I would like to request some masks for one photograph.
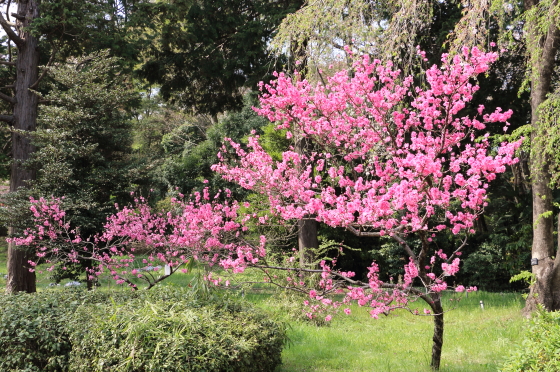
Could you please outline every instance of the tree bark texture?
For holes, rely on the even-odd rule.
[[[314,258],[309,248],[314,249],[319,248],[318,235],[318,222],[312,219],[303,219],[298,221],[298,246],[300,261],[300,266],[304,267],[306,263],[312,262]],[[291,43],[290,50],[293,60],[299,62],[298,69],[302,78],[304,78],[307,73],[308,63],[307,46],[309,42],[305,39],[297,41],[295,40]],[[305,155],[309,153],[311,146],[311,139],[304,137],[296,139],[295,150],[298,154]]]
[[[39,59],[38,40],[24,29],[39,15],[39,5],[37,0],[20,0],[18,4],[18,14],[26,16],[23,21],[17,20],[17,27],[18,35],[21,41],[17,46],[18,52],[16,63],[15,101],[13,111],[14,122],[13,129],[32,133],[36,128],[38,100],[38,96],[29,89],[38,79],[38,65]],[[10,293],[24,291],[30,293],[36,291],[35,273],[30,271],[28,261],[34,257],[31,253],[23,249],[17,249],[11,242],[8,248],[8,277],[6,291]],[[35,172],[22,166],[24,161],[28,160],[34,149],[29,137],[24,134],[13,132],[12,137],[12,144],[13,162],[11,170],[10,191],[13,192],[35,178]],[[10,233],[15,233],[14,228],[10,228]]]
[[[313,254],[309,249],[315,249],[319,247],[318,236],[318,222],[312,218],[314,216],[309,216],[298,221],[298,245],[300,261],[300,265],[302,268],[307,264],[311,263],[314,259]],[[299,154],[306,155],[310,152],[311,144],[311,139],[303,137],[296,140],[295,151]]]
[[[533,229],[532,258],[538,260],[538,264],[532,266],[532,272],[536,279],[530,290],[523,313],[527,315],[534,311],[539,303],[549,310],[560,310],[560,257],[554,246],[553,208],[552,191],[549,185],[551,181],[548,164],[549,160],[545,154],[537,148],[533,148],[530,161],[533,205]],[[528,24],[528,34],[529,48],[538,48],[539,52],[537,58],[533,57],[531,61],[538,64],[532,74],[531,81],[531,123],[533,128],[532,141],[539,135],[540,124],[539,107],[546,99],[552,88],[551,79],[555,64],[555,57],[558,51],[560,42],[560,30],[557,23],[552,21],[547,33],[543,36],[538,36],[535,25]],[[526,0],[525,4],[526,10],[538,4],[536,0]],[[556,7],[557,2],[553,2]],[[548,212],[548,216],[543,215]]]
[[[440,368],[442,348],[443,344],[444,326],[444,314],[441,302],[440,294],[434,293],[432,296],[433,303],[431,307],[434,314],[434,329],[433,340],[431,366],[432,370],[439,370]]]
[[[310,219],[303,219],[298,221],[298,243],[300,258],[300,266],[303,268],[307,264],[313,262],[314,258],[312,253],[308,248],[315,249],[319,247],[318,236],[318,222],[314,220]]]

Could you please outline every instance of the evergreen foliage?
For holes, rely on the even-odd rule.
[[[229,112],[222,117],[217,124],[207,127],[204,140],[194,143],[187,141],[177,144],[173,139],[177,138],[191,128],[192,124],[187,123],[164,137],[162,143],[168,155],[161,169],[161,175],[171,189],[178,187],[180,191],[187,194],[195,190],[200,190],[204,187],[208,186],[214,191],[225,188],[229,188],[245,194],[241,189],[230,183],[224,181],[222,177],[211,171],[210,167],[219,161],[217,155],[225,137],[237,140],[242,140],[254,130],[260,133],[265,126],[269,124],[267,120],[257,115],[251,107],[257,105],[256,95],[249,93],[244,98],[244,104],[241,112]],[[208,179],[208,184],[202,183]]]
[[[258,81],[267,79],[273,68],[275,61],[267,52],[267,44],[270,40],[277,25],[286,14],[297,9],[298,2],[273,2],[266,0],[200,0],[196,1],[180,0],[171,2],[159,2],[150,7],[144,7],[145,19],[150,21],[142,26],[147,28],[144,36],[146,48],[143,54],[144,61],[139,74],[149,82],[159,86],[164,99],[179,102],[187,109],[193,109],[197,113],[216,115],[224,111],[239,109],[243,103],[243,87],[255,87]]]
[[[131,116],[128,109],[137,102],[138,96],[131,87],[125,75],[120,74],[117,57],[109,57],[109,52],[105,51],[67,62],[49,70],[53,79],[50,91],[44,98],[50,103],[42,107],[39,116],[39,129],[34,136],[37,150],[30,165],[38,168],[37,180],[32,183],[31,191],[34,195],[64,197],[70,208],[72,224],[80,228],[85,238],[100,230],[108,214],[114,212],[114,203],[126,200],[134,175],[134,170],[129,162],[129,154],[131,150]]]
[[[560,312],[547,312],[541,307],[529,321],[525,334],[525,338],[512,354],[501,370],[503,372],[515,372],[519,371],[532,372],[551,372],[560,370],[560,358],[557,351],[560,347]]]

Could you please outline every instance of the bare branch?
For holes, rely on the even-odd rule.
[[[0,92],[0,99],[1,99],[10,103],[14,104],[16,103],[16,99],[13,97],[7,95]]]
[[[2,89],[11,89],[15,88],[15,85],[9,85],[2,87]]]
[[[447,261],[447,262],[451,262],[451,260],[457,256],[458,256],[457,253],[461,251],[467,244],[467,238],[465,237],[462,242],[462,243],[449,257]],[[560,240],[559,241],[560,243]]]
[[[39,77],[36,82],[32,84],[29,88],[32,89],[36,89],[41,80],[45,77],[48,71],[48,68],[52,63],[57,52],[57,48],[53,48],[53,51],[42,73]]]
[[[12,16],[17,19],[21,21],[25,21],[26,18],[25,15],[21,15],[16,13],[11,13]]]
[[[11,27],[9,23],[6,20],[0,12],[0,24],[6,33],[10,40],[14,41],[14,43],[19,47],[23,46],[24,40],[19,37]]]
[[[413,260],[417,262],[418,260],[417,256],[415,254],[410,247],[402,237],[395,233],[396,234],[391,235],[391,238],[401,244],[404,248],[406,252]]]
[[[147,288],[145,288],[145,290],[149,290],[150,289],[158,283],[164,280],[170,276],[177,271],[179,267],[174,267],[176,268],[170,267],[170,274],[165,274],[160,276],[152,282],[149,282],[149,284]]]
[[[378,232],[369,232],[359,231],[353,226],[349,225],[345,228],[355,235],[359,237],[381,237],[381,234]]]
[[[433,300],[425,293],[420,290],[411,287],[404,289],[406,291],[412,293],[422,299],[431,306],[433,304]],[[392,289],[397,289],[404,290],[397,284],[385,283],[384,283],[382,285],[381,283],[381,288]]]
[[[14,120],[14,117],[11,115],[0,115],[0,121],[1,121],[12,124]]]

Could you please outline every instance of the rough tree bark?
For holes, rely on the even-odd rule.
[[[539,303],[549,310],[560,310],[560,255],[556,251],[554,246],[552,190],[549,185],[551,180],[549,172],[547,156],[533,146],[530,162],[533,199],[533,229],[532,258],[538,260],[538,264],[532,266],[532,272],[535,276],[535,282],[531,287],[523,313],[528,316],[534,310]],[[531,123],[533,128],[532,139],[534,144],[535,136],[539,136],[539,107],[546,99],[552,88],[551,78],[555,65],[555,58],[560,45],[560,30],[557,22],[552,21],[545,35],[539,35],[536,25],[527,24],[528,49],[535,53],[530,60],[534,65],[531,80]],[[525,0],[526,11],[538,5],[539,0]],[[557,7],[556,0],[552,6]]]
[[[433,309],[435,315],[433,316],[434,322],[434,329],[432,349],[432,357],[430,365],[433,370],[440,370],[442,348],[443,344],[444,326],[444,313],[441,301],[441,297],[439,293],[431,294],[433,302],[431,305],[432,311]]]
[[[7,35],[14,43],[18,49],[15,65],[16,70],[15,93],[13,97],[6,96],[0,97],[13,105],[13,116],[10,120],[14,130],[30,132],[35,130],[37,118],[38,96],[29,89],[35,87],[39,79],[38,68],[39,57],[38,40],[25,29],[33,20],[39,16],[39,0],[19,0],[17,13],[13,15],[16,19],[15,32],[9,23],[0,15],[0,22]],[[30,253],[17,248],[11,243],[8,248],[8,277],[6,291],[12,293],[21,291],[30,292],[36,292],[35,273],[29,271],[28,261],[31,257]],[[35,178],[35,172],[22,166],[23,162],[28,159],[34,148],[29,138],[22,133],[14,132],[12,136],[12,146],[13,162],[10,181],[10,192],[14,192],[19,188],[26,185],[28,181]],[[9,228],[10,233],[15,233],[14,228]]]

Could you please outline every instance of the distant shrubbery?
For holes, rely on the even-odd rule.
[[[47,291],[32,295],[24,294],[0,297],[0,371],[183,371],[272,371],[281,361],[281,351],[286,339],[285,327],[269,318],[249,304],[233,298],[208,296],[200,298],[186,291],[167,288],[158,288],[158,292],[124,293],[108,293],[77,291]]]

